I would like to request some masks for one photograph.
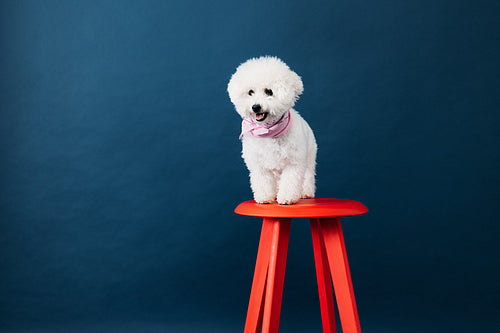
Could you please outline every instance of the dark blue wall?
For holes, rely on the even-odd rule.
[[[240,157],[239,119],[226,94],[226,84],[237,65],[248,58],[265,54],[279,56],[304,79],[305,92],[296,107],[315,131],[318,143],[318,196],[359,199],[371,209],[367,216],[345,219],[344,230],[362,325],[369,332],[478,332],[498,323],[499,291],[499,176],[499,4],[494,1],[192,1],[2,1],[0,12],[0,330],[93,327],[116,324],[140,332],[149,324],[152,331],[189,331],[188,325],[200,325],[199,331],[242,331],[260,228],[259,220],[234,215],[232,211],[239,202],[251,198],[247,172]],[[321,331],[311,242],[307,221],[297,220],[292,227],[281,326],[309,331]]]

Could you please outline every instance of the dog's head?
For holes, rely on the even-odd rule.
[[[231,101],[234,105],[237,111],[243,118],[250,117],[261,123],[273,123],[280,119],[283,114],[293,107],[299,96],[303,91],[303,84],[300,77],[278,58],[266,56],[251,59],[240,65],[230,79],[228,86],[228,91]]]

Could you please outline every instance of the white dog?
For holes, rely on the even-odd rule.
[[[303,90],[303,84],[300,77],[278,58],[267,56],[251,59],[240,65],[232,76],[228,85],[228,91],[230,98],[236,109],[243,119],[241,136],[243,148],[242,156],[250,172],[250,181],[255,201],[259,203],[270,203],[276,200],[280,204],[294,204],[301,198],[313,198],[315,194],[315,173],[317,146],[312,130],[303,118],[292,108]]]

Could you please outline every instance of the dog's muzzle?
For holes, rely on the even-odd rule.
[[[252,104],[252,109],[255,114],[255,117],[256,121],[260,122],[264,121],[267,117],[268,113],[266,112],[262,112],[262,108],[260,104],[254,104],[253,106]]]

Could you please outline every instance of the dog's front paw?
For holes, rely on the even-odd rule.
[[[274,200],[255,200],[254,198],[254,201],[260,204],[269,204],[274,202]]]
[[[279,204],[284,205],[288,205],[297,203],[299,201],[299,197],[292,197],[282,196],[278,196],[277,201]]]
[[[254,195],[254,200],[258,203],[262,204],[266,204],[273,203],[275,200],[275,198],[276,197],[272,196]]]

